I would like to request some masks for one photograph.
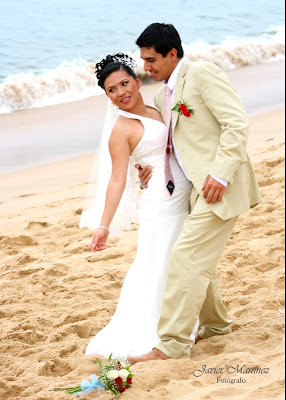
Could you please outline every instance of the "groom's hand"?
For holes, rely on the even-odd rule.
[[[143,188],[148,188],[148,183],[152,176],[151,171],[152,173],[152,168],[151,166],[147,166],[143,168],[138,164],[134,165],[136,166],[134,167],[138,169],[138,172],[139,170],[138,176],[142,185],[145,187]]]
[[[203,197],[205,198],[207,203],[211,203],[213,204],[221,201],[223,197],[226,187],[210,176],[208,175],[203,185],[202,189],[203,193]]]

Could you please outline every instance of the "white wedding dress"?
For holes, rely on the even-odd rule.
[[[125,117],[140,120],[144,127],[144,134],[131,156],[143,167],[149,165],[153,167],[151,179],[146,190],[142,193],[139,203],[139,223],[137,255],[126,276],[121,292],[116,311],[108,325],[104,328],[89,342],[85,354],[97,354],[108,358],[111,353],[117,357],[138,356],[148,352],[159,343],[157,330],[166,282],[171,250],[182,229],[185,220],[189,212],[189,202],[192,184],[187,180],[173,155],[170,161],[171,168],[175,183],[175,189],[171,198],[165,186],[164,163],[167,134],[166,126],[159,121],[120,111],[119,114]]]

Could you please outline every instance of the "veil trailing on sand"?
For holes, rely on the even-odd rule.
[[[112,162],[108,146],[110,136],[114,126],[119,116],[118,107],[114,106],[109,99],[104,126],[100,141],[99,150],[96,155],[87,189],[80,221],[80,227],[87,227],[93,230],[99,227],[104,208],[107,189],[112,170]],[[126,186],[119,205],[109,229],[111,237],[118,235],[124,230],[130,230],[132,223],[138,223],[137,202],[136,171],[134,166],[135,162],[130,156]]]

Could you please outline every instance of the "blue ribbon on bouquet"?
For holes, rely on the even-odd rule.
[[[97,376],[98,375],[94,374],[90,376],[90,381],[86,379],[81,382],[80,386],[82,391],[80,392],[74,393],[75,395],[84,396],[82,395],[87,395],[91,393],[96,389],[98,390],[99,398],[99,400],[100,400],[101,396],[101,392],[105,390],[105,388],[101,380],[97,378]]]

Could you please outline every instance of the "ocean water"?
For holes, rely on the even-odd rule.
[[[179,31],[184,46],[186,57],[191,60],[209,60],[215,62],[226,70],[252,64],[284,59],[285,55],[285,35],[284,2],[280,0],[222,0],[218,1],[204,0],[197,2],[189,0],[174,0],[167,2],[163,0],[135,0],[105,1],[95,0],[0,0],[0,114],[17,110],[73,101],[103,93],[98,87],[94,74],[94,64],[107,54],[122,51],[132,54],[137,62],[139,75],[144,81],[149,77],[144,73],[135,40],[147,25],[153,22],[173,23]]]

